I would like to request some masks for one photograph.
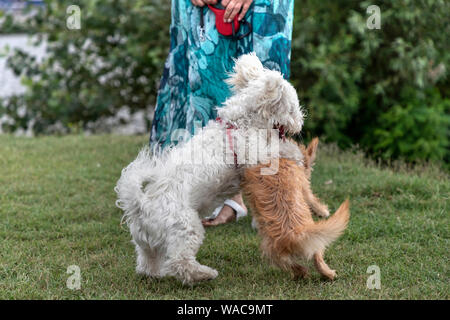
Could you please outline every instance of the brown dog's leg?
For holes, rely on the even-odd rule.
[[[317,216],[324,217],[328,217],[329,215],[328,207],[320,202],[319,200],[312,192],[310,184],[311,178],[311,172],[315,161],[319,140],[316,136],[310,143],[306,148],[304,146],[300,146],[301,151],[304,156],[304,163],[305,175],[308,182],[303,184],[303,195],[308,205],[311,209]]]
[[[292,266],[292,270],[294,275],[294,279],[303,278],[307,277],[308,275],[308,269],[302,265],[296,264]]]
[[[325,262],[323,258],[323,252],[318,251],[314,255],[314,262],[315,266],[319,273],[330,280],[333,280],[336,275],[336,274],[335,270],[330,269],[328,265]]]
[[[328,217],[330,214],[327,205],[321,203],[319,199],[313,194],[311,189],[309,185],[303,188],[303,194],[307,203],[311,209],[317,216],[324,217]]]

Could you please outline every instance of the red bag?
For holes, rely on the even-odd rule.
[[[240,25],[239,21],[238,20],[238,15],[236,15],[231,23],[224,22],[224,17],[225,9],[219,9],[212,6],[208,4],[209,9],[215,14],[216,20],[215,24],[217,29],[219,33],[225,36],[235,36],[239,29]]]
[[[251,24],[244,19],[238,22],[238,15],[236,15],[232,22],[228,23],[229,22],[224,22],[225,9],[220,9],[214,6],[208,5],[209,9],[214,13],[216,19],[215,23],[217,31],[224,36],[233,38],[235,40],[240,40],[247,36],[252,32],[252,28]],[[204,39],[204,31],[203,10],[202,6],[200,13],[200,39]],[[238,31],[241,25],[246,25],[248,30],[245,34],[238,34]]]

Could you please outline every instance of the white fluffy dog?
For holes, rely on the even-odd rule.
[[[115,189],[118,195],[117,206],[124,211],[124,218],[129,227],[137,253],[137,272],[153,277],[174,276],[184,283],[192,283],[217,277],[217,271],[196,261],[196,255],[204,237],[204,229],[200,219],[209,215],[214,208],[239,192],[239,187],[242,171],[246,164],[242,164],[242,159],[253,158],[252,164],[270,161],[281,156],[301,161],[302,157],[297,146],[286,140],[279,141],[279,154],[269,154],[269,139],[265,138],[258,141],[258,151],[255,155],[248,151],[250,131],[257,129],[272,129],[276,126],[292,133],[300,132],[303,122],[303,115],[295,89],[285,80],[279,72],[265,69],[255,54],[242,55],[236,62],[234,70],[227,82],[231,85],[233,94],[217,112],[222,121],[211,121],[188,141],[152,154],[148,148],[144,148],[133,162],[124,169]]]

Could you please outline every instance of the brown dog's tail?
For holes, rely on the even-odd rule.
[[[301,247],[301,251],[304,257],[310,260],[316,252],[325,250],[325,248],[340,236],[346,228],[350,217],[349,208],[349,200],[344,201],[336,212],[336,213],[329,218],[318,222],[312,225],[308,225],[303,231],[298,243]]]

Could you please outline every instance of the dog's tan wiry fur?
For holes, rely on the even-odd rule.
[[[262,238],[261,248],[263,253],[271,262],[284,270],[292,272],[295,277],[303,277],[307,275],[307,268],[301,265],[299,260],[304,259],[308,260],[312,258],[319,273],[329,279],[334,279],[336,272],[328,267],[323,258],[325,248],[340,236],[345,229],[349,219],[349,201],[347,200],[342,204],[333,216],[326,220],[315,222],[312,217],[311,210],[320,216],[329,216],[327,207],[323,204],[313,195],[310,185],[310,178],[319,139],[315,138],[307,148],[300,146],[304,157],[304,163],[301,167],[294,161],[283,158],[279,160],[278,172],[273,175],[261,175],[261,168],[269,165],[260,165],[246,169],[242,185],[243,191],[252,208],[252,213],[257,222],[259,234]]]

